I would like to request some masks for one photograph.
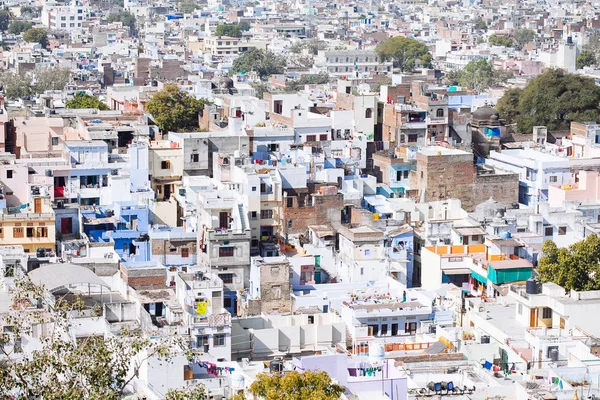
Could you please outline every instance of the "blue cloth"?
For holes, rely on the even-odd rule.
[[[488,361],[485,361],[484,366],[485,369],[491,370],[492,367],[492,363]]]

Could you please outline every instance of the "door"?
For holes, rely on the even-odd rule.
[[[320,271],[315,271],[314,274],[314,280],[316,284],[320,284],[321,282],[321,275]]]
[[[534,308],[533,307],[530,311],[530,327],[535,327],[537,326],[536,309]]]
[[[34,212],[37,213],[41,213],[42,211],[42,199],[40,198],[35,198],[34,201]]]
[[[219,227],[223,229],[227,229],[228,227],[228,213],[226,212],[220,212],[219,215]]]
[[[398,323],[393,323],[391,327],[391,335],[393,336],[397,336],[398,332]]]
[[[71,234],[72,232],[72,217],[68,217],[66,218],[62,218],[61,221],[61,233],[66,234]]]

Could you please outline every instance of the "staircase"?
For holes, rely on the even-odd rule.
[[[244,211],[244,205],[240,203],[238,206],[241,224],[241,228],[244,232],[247,228],[246,220],[247,216],[245,212]]]

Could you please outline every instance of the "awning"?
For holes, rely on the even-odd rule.
[[[442,270],[443,274],[448,275],[467,275],[471,273],[472,271],[468,268],[456,268],[454,269],[450,269]]]
[[[484,277],[477,273],[473,271],[471,271],[471,276],[478,281],[482,283],[487,284],[487,278]]]

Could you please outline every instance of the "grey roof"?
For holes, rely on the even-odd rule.
[[[37,285],[43,285],[47,291],[53,292],[73,284],[92,284],[111,288],[104,281],[88,268],[70,264],[56,263],[58,264],[49,264],[36,269],[30,272],[29,276],[33,283]]]

